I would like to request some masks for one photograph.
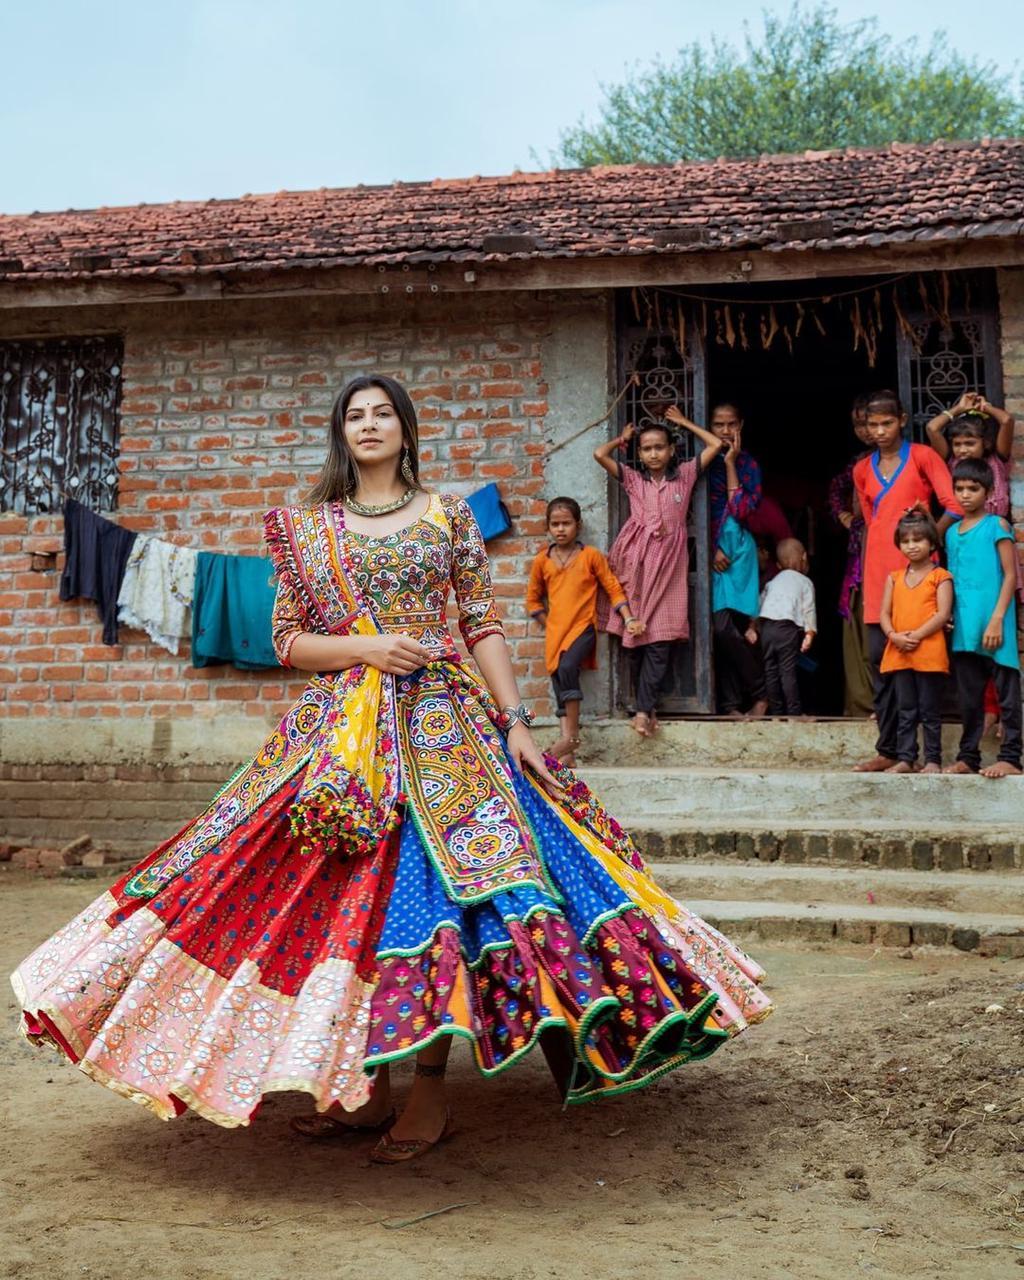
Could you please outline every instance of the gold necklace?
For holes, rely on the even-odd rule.
[[[410,503],[419,490],[410,487],[401,497],[389,503],[376,505],[361,503],[351,496],[344,498],[344,504],[350,511],[365,517],[376,517],[385,515],[401,509]]]

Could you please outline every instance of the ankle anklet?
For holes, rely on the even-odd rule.
[[[431,1077],[443,1077],[446,1073],[446,1064],[438,1065],[424,1065],[417,1063],[414,1072],[416,1076]]]

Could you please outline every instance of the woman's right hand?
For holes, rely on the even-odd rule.
[[[397,633],[365,637],[361,647],[363,661],[383,672],[391,674],[408,674],[426,665],[431,659],[431,654],[420,642],[407,635]]]

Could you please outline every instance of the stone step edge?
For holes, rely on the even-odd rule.
[[[860,829],[840,831],[774,830],[770,827],[758,830],[722,829],[631,827],[625,824],[646,860],[653,862],[680,862],[709,857],[750,862],[811,865],[866,866],[909,871],[968,871],[975,872],[1024,870],[1024,834],[998,836],[995,832],[973,833],[969,838],[944,836],[937,838],[912,833],[905,836],[873,834]]]
[[[900,909],[836,905],[816,907],[784,902],[695,900],[688,902],[686,907],[715,927],[739,939],[752,938],[762,942],[791,941],[822,943],[835,942],[905,948],[917,945],[947,947],[993,957],[1024,958],[1024,917],[957,913],[910,908]]]

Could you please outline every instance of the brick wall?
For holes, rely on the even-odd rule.
[[[207,313],[136,309],[117,318],[125,341],[118,522],[198,548],[244,553],[261,551],[261,515],[272,505],[294,501],[322,463],[331,404],[339,386],[354,373],[379,368],[408,384],[420,415],[422,470],[428,484],[464,492],[496,479],[516,521],[513,534],[491,544],[495,583],[525,695],[542,703],[548,695],[540,637],[528,634],[522,600],[526,571],[542,529],[545,419],[549,402],[542,353],[553,326],[570,325],[579,302],[514,295],[487,301],[406,305],[399,314],[371,304],[369,321],[327,323],[317,306],[232,304]],[[93,605],[57,600],[58,570],[33,573],[30,553],[60,546],[60,519],[0,514],[0,641],[6,656],[0,671],[0,721],[31,720],[33,735],[68,729],[87,734],[96,721],[217,721],[225,715],[267,724],[286,709],[301,687],[302,679],[283,672],[242,673],[229,666],[192,669],[186,653],[174,658],[138,632],[123,629],[120,646],[104,647]],[[56,314],[45,331],[69,322]]]

